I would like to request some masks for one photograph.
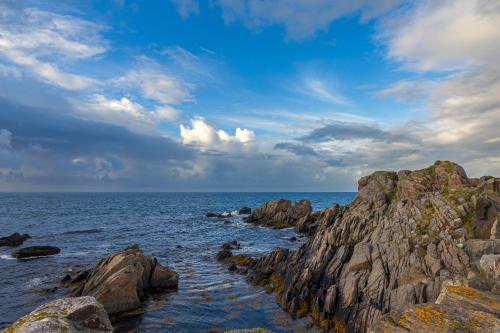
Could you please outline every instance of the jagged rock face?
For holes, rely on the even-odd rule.
[[[79,332],[96,333],[111,333],[113,329],[107,314],[103,307],[93,296],[60,299],[44,304],[29,314],[21,318],[2,332],[6,333],[75,333]]]
[[[321,212],[322,216],[317,223],[318,229],[308,242],[294,252],[278,249],[253,264],[251,279],[265,286],[271,286],[277,294],[277,301],[286,310],[297,316],[310,316],[323,327],[333,331],[348,331],[365,332],[384,315],[409,304],[433,302],[438,296],[444,281],[452,279],[469,282],[477,286],[500,290],[497,281],[492,281],[480,274],[479,259],[486,254],[494,254],[499,245],[497,239],[480,239],[470,246],[465,241],[474,238],[488,238],[485,232],[475,236],[476,230],[488,229],[483,224],[488,222],[476,218],[476,205],[480,197],[490,200],[496,205],[496,195],[485,192],[482,180],[468,179],[463,169],[454,163],[437,161],[432,167],[418,171],[378,172],[360,179],[358,193],[353,202],[343,208],[337,207]],[[466,251],[467,246],[475,249],[476,256],[469,255]]]
[[[150,257],[146,257],[137,245],[133,245],[100,260],[97,264],[88,274],[77,290],[74,292],[75,296],[94,296],[104,307],[110,315],[124,312],[139,307],[140,303],[145,291],[156,288],[169,289],[175,289],[178,285],[178,274],[167,268],[160,265],[155,258]]]
[[[314,224],[317,218],[317,214],[312,214],[311,202],[305,199],[295,203],[290,200],[285,200],[281,199],[268,202],[253,211],[248,217],[244,218],[245,222],[267,227],[272,227],[277,229],[295,227],[302,229],[300,232],[306,232],[313,228],[312,224]]]

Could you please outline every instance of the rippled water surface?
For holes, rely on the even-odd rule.
[[[62,289],[47,293],[43,289],[57,286],[68,269],[77,265],[90,266],[103,256],[134,243],[139,244],[146,254],[156,256],[161,263],[172,268],[180,274],[179,291],[147,295],[142,309],[121,316],[115,323],[117,332],[133,331],[142,332],[204,332],[211,329],[261,327],[278,332],[297,332],[308,331],[308,320],[294,320],[274,303],[274,295],[267,294],[262,288],[249,285],[242,276],[229,273],[224,265],[213,259],[219,248],[225,241],[238,240],[243,246],[241,253],[259,254],[267,252],[276,246],[292,248],[299,246],[301,241],[291,243],[285,238],[294,235],[293,229],[276,230],[244,224],[240,217],[229,218],[232,223],[226,225],[222,219],[209,219],[204,216],[208,212],[234,211],[243,206],[256,207],[269,200],[283,198],[295,200],[310,199],[315,210],[331,206],[334,201],[344,205],[353,199],[355,193],[77,193],[0,194],[0,235],[4,236],[16,232],[27,233],[34,237],[22,246],[53,245],[61,248],[61,253],[57,256],[27,260],[16,260],[9,256],[13,248],[0,247],[0,330],[23,315],[49,300],[65,296],[66,290]]]

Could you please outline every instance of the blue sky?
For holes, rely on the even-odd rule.
[[[0,191],[343,191],[355,190],[358,178],[380,168],[394,170],[424,167],[438,159],[451,159],[463,164],[470,175],[479,176],[500,170],[500,68],[496,59],[500,58],[500,6],[493,0],[400,1],[396,0],[366,1],[203,0],[141,1],[123,0],[111,1],[4,1],[0,0]]]

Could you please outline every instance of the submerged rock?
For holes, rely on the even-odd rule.
[[[31,239],[31,236],[27,234],[14,233],[9,236],[0,238],[0,246],[8,246],[12,247],[22,245],[27,239]]]
[[[20,259],[46,256],[53,255],[60,253],[60,248],[52,246],[34,246],[30,247],[22,248],[21,249],[14,251],[11,255],[16,258]]]
[[[154,289],[166,289],[170,290],[178,288],[178,274],[166,267],[161,266],[155,258],[145,256],[137,244],[101,259],[94,268],[90,270],[85,278],[80,284],[77,290],[72,293],[76,296],[94,296],[104,307],[109,314],[112,315],[128,311],[139,307],[145,292]]]
[[[2,332],[9,333],[76,333],[80,332],[95,333],[112,332],[113,330],[107,314],[104,308],[94,297],[88,296],[80,297],[59,299],[45,304],[18,320]]]
[[[281,307],[298,317],[310,316],[319,325],[328,330],[366,332],[385,315],[415,304],[435,302],[445,282],[450,280],[459,281],[463,284],[495,292],[500,292],[500,282],[496,274],[497,257],[483,257],[496,253],[499,246],[495,231],[500,218],[491,213],[499,204],[495,186],[484,186],[484,179],[469,179],[461,167],[451,162],[438,162],[428,168],[414,171],[376,172],[360,179],[358,192],[353,202],[344,207],[336,206],[322,211],[315,222],[317,231],[297,250],[278,249],[250,264],[250,280],[276,293],[276,299]],[[270,225],[284,221],[290,225],[294,224],[289,217],[292,206],[289,201],[278,201],[255,210],[248,221]],[[481,271],[489,269],[489,276]],[[450,307],[438,303],[437,307]]]

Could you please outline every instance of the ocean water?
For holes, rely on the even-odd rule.
[[[295,234],[291,229],[277,230],[244,224],[241,216],[230,218],[231,224],[224,224],[223,220],[205,218],[207,212],[234,211],[245,205],[254,208],[269,200],[283,198],[295,200],[310,199],[315,210],[330,207],[333,203],[348,204],[356,193],[15,193],[0,193],[0,236],[17,232],[30,234],[33,238],[25,242],[22,246],[51,245],[61,247],[61,253],[55,256],[28,260],[17,260],[9,256],[13,248],[0,247],[0,330],[47,301],[65,296],[67,290],[61,288],[47,293],[44,289],[56,287],[69,269],[76,266],[90,267],[101,257],[135,243],[139,244],[145,254],[157,257],[159,262],[174,269],[180,276],[179,290],[171,293],[157,293],[146,296],[141,309],[121,316],[113,321],[117,332],[205,332],[211,329],[223,329],[261,327],[278,332],[311,332],[309,319],[294,319],[275,304],[274,295],[266,293],[263,288],[248,284],[243,276],[227,272],[227,267],[214,258],[223,242],[238,240],[243,248],[236,252],[257,255],[268,252],[275,247],[295,248],[306,239],[300,237],[296,243],[285,239]]]

